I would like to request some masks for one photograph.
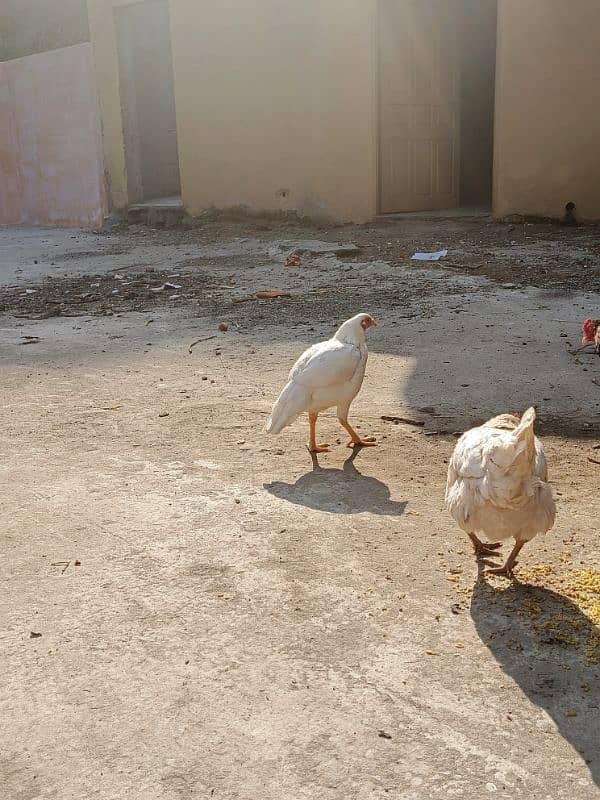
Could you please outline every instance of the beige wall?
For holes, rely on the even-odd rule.
[[[600,219],[600,110],[598,80],[600,73],[600,4],[595,0],[499,0],[499,16],[495,143],[494,212],[500,217],[513,213],[562,216],[566,202],[575,201],[582,218]]]
[[[266,0],[253,5],[245,0],[170,0],[170,9],[178,141],[183,203],[192,215],[208,207],[248,206],[251,210],[294,210],[315,216],[330,216],[340,219],[370,219],[376,212],[377,195],[376,162],[377,158],[375,28],[376,0],[304,0],[300,4]],[[123,209],[131,200],[128,191],[118,59],[113,6],[130,4],[136,0],[87,0],[103,123],[104,149],[111,205]]]
[[[244,0],[171,0],[171,23],[183,202],[192,214],[212,205],[223,207],[244,204],[255,210],[297,210],[302,213],[348,219],[368,219],[376,212],[375,0],[305,0],[295,3],[266,0],[254,4]]]
[[[102,224],[106,210],[100,120],[90,45],[86,43],[0,63],[0,224],[28,223],[61,226],[97,227]]]
[[[366,220],[377,214],[377,61],[376,20],[377,0],[305,0],[298,2],[231,0],[170,0],[170,10],[179,155],[184,206],[194,215],[208,207],[247,206],[254,210],[290,210],[348,220]],[[560,216],[567,202],[573,200],[584,218],[600,218],[600,183],[592,177],[599,171],[600,105],[595,102],[600,64],[600,4],[582,0],[499,0],[498,45],[494,142],[494,212],[498,216],[514,213]],[[90,30],[94,48],[104,132],[104,149],[112,205],[120,209],[129,203],[113,7],[136,0],[88,0]],[[475,203],[489,191],[480,175],[489,162],[490,134],[477,116],[481,107],[474,101],[466,107],[463,134],[472,132],[470,174],[463,173],[463,195]],[[477,26],[493,42],[493,1],[485,0],[485,18]],[[490,81],[472,72],[471,99],[489,92]],[[469,58],[473,64],[486,54],[471,47]]]
[[[66,47],[89,40],[86,6],[86,0],[0,0],[0,61],[19,58],[29,55]]]

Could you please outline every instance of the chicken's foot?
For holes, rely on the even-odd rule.
[[[351,440],[348,442],[347,447],[364,446],[376,446],[376,441],[375,437],[369,437],[361,438],[356,431],[352,428],[347,419],[338,418],[340,423],[351,436]]]
[[[317,414],[309,414],[309,443],[306,445],[310,453],[321,453],[330,452],[329,447],[331,446],[328,443],[316,444],[316,426]]]
[[[501,542],[491,543],[485,543],[478,539],[478,537],[474,534],[468,533],[469,537],[473,544],[475,553],[478,558],[485,556],[496,556],[500,555],[496,551],[502,546]]]
[[[485,574],[491,574],[504,576],[510,579],[514,578],[514,569],[518,563],[516,559],[525,542],[519,542],[517,541],[505,564],[500,567],[491,567],[485,570]]]

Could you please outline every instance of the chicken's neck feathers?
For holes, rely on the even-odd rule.
[[[347,344],[353,345],[359,347],[366,346],[366,341],[365,332],[360,324],[357,324],[355,320],[349,320],[340,327],[335,334],[333,340]]]

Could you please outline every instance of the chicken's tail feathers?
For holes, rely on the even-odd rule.
[[[536,420],[537,416],[536,412],[535,407],[532,406],[526,410],[522,416],[520,422],[518,429],[523,429],[532,428]]]
[[[525,441],[528,439],[533,439],[535,435],[534,428],[535,422],[537,418],[537,414],[535,413],[535,409],[532,405],[522,416],[515,430],[515,435],[520,439]]]
[[[514,432],[515,439],[519,442],[523,443],[531,459],[535,458],[535,436],[534,425],[537,417],[535,407],[530,407],[524,412],[518,425]]]
[[[306,408],[308,398],[306,389],[290,380],[284,388],[275,403],[265,426],[266,433],[277,434],[295,420]]]

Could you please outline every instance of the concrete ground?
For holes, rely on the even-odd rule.
[[[213,221],[189,232],[117,227],[108,233],[8,229],[0,231],[0,346],[4,424],[0,436],[3,526],[0,729],[0,795],[7,800],[178,800],[184,798],[291,800],[442,799],[592,800],[600,797],[600,600],[599,487],[600,359],[574,354],[583,318],[600,315],[598,231],[563,232],[541,226],[520,230],[467,220],[408,220],[329,230],[302,229],[283,223]],[[523,549],[516,584],[479,577],[470,546],[443,508],[446,467],[458,432],[499,411],[519,411],[535,402],[560,510],[556,528]],[[381,323],[369,337],[371,354],[364,386],[350,413],[362,432],[378,436],[378,448],[350,451],[332,414],[323,415],[319,437],[335,444],[331,453],[310,460],[305,418],[274,439],[261,432],[267,413],[298,353],[357,311],[370,311]],[[424,268],[409,261],[411,251],[449,246],[448,259]],[[336,256],[313,240],[358,244],[357,253]],[[289,299],[257,301],[252,294],[259,289],[288,290]],[[284,267],[285,254],[298,246],[305,251],[298,268]],[[398,416],[423,424],[387,423],[381,415]]]

